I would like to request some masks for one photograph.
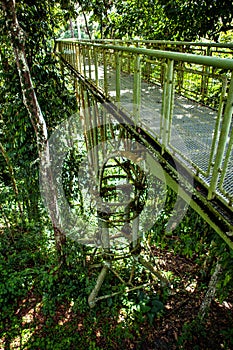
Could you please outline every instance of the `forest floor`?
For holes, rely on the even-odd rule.
[[[46,313],[42,306],[42,297],[32,288],[26,297],[18,303],[11,320],[6,321],[5,326],[8,330],[0,341],[0,349],[36,349],[40,350],[47,349],[74,349],[103,350],[116,349],[167,350],[180,349],[193,350],[224,349],[229,350],[233,349],[233,298],[221,303],[216,300],[212,302],[208,315],[203,324],[195,323],[201,303],[205,294],[200,278],[200,267],[195,263],[194,259],[178,256],[170,252],[154,248],[153,252],[157,257],[161,268],[172,273],[174,283],[170,285],[169,294],[166,298],[163,311],[150,322],[146,316],[142,316],[140,319],[132,314],[126,322],[122,313],[122,305],[115,304],[111,305],[106,302],[100,302],[94,311],[84,307],[85,312],[80,309],[75,309],[70,301],[55,304],[54,312]],[[18,323],[12,319],[18,318]]]
[[[165,312],[163,316],[155,321],[153,327],[147,330],[147,340],[143,349],[157,350],[188,349],[186,350],[201,349],[205,350],[212,349],[233,349],[233,338],[226,340],[223,333],[229,331],[229,327],[233,330],[233,298],[231,301],[225,301],[221,304],[216,300],[212,302],[211,307],[203,325],[197,324],[193,327],[190,326],[196,320],[201,303],[206,293],[198,289],[199,280],[199,271],[200,267],[190,258],[180,257],[169,252],[165,253],[157,250],[155,252],[164,262],[164,268],[173,272],[175,276],[179,277],[179,282],[176,289],[168,299],[165,305]],[[233,337],[233,331],[230,335]]]

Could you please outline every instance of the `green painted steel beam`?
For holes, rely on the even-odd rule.
[[[133,95],[133,107],[134,121],[137,125],[139,123],[140,117],[141,97],[141,65],[140,56],[138,55],[136,55],[134,59],[134,76]]]
[[[121,82],[121,61],[120,54],[121,53],[117,52],[115,57],[116,61],[116,102],[120,102],[120,98]]]
[[[94,58],[95,74],[95,81],[97,88],[99,85],[99,79],[98,64],[98,53],[94,47],[93,52]]]
[[[106,95],[108,95],[108,83],[107,68],[107,61],[106,52],[107,51],[103,50],[103,58],[104,74],[104,90]]]
[[[224,106],[225,101],[224,100],[226,95],[227,89],[227,78],[223,79],[223,83],[221,93],[219,104],[218,112],[215,127],[212,143],[211,149],[209,162],[209,166],[207,172],[207,174],[208,176],[213,165],[213,160],[216,153],[218,136],[220,134],[221,120],[223,114]]]
[[[163,94],[163,99],[162,104],[163,102],[162,111],[163,111],[162,118],[162,141],[163,151],[164,151],[168,144],[170,130],[172,109],[173,105],[174,93],[173,95],[174,75],[174,61],[170,60],[168,60],[168,62],[166,66],[165,75]]]

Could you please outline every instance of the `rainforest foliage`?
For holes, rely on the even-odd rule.
[[[99,37],[190,40],[205,38],[215,40],[231,34],[233,10],[231,1],[157,0],[138,0],[116,1],[106,0],[60,1],[2,0],[0,8],[0,107],[0,326],[0,347],[4,349],[143,349],[187,349],[191,348],[204,349],[208,341],[209,349],[219,348],[230,349],[233,345],[232,321],[233,254],[219,236],[191,209],[180,224],[169,236],[164,229],[172,210],[176,196],[170,189],[165,206],[156,225],[148,233],[148,240],[143,247],[145,254],[151,254],[169,282],[168,286],[155,285],[151,276],[138,265],[133,273],[136,285],[152,283],[144,289],[128,293],[112,273],[108,274],[101,290],[103,295],[122,289],[122,293],[102,301],[91,311],[88,306],[87,297],[94,286],[99,271],[89,268],[89,262],[100,264],[92,250],[71,240],[61,241],[41,199],[39,184],[39,169],[41,149],[46,142],[45,135],[49,137],[58,125],[78,111],[74,82],[68,71],[62,69],[59,60],[54,53],[54,38],[72,30],[78,16],[85,18],[82,28],[84,34]],[[219,263],[221,267],[212,312],[213,318],[201,317],[199,312],[200,302],[205,296],[210,280]],[[64,188],[69,189],[75,176],[75,166],[82,155],[68,154],[65,164]],[[130,279],[129,270],[133,264],[131,260],[123,259],[115,265],[115,269],[122,272],[125,279]],[[70,203],[75,193],[67,190]],[[41,135],[40,125],[43,125],[45,133]]]
[[[104,37],[128,38],[137,37],[142,37],[145,39],[158,39],[192,41],[202,37],[214,40],[218,40],[221,32],[226,32],[232,29],[233,3],[229,0],[222,1],[204,0],[200,1],[190,0],[129,0],[125,1],[117,0],[113,1],[109,0],[86,0],[79,3],[84,11],[91,14],[91,18],[100,24],[100,34]]]

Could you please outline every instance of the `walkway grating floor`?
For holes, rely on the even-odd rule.
[[[179,154],[187,166],[191,167],[196,174],[200,173],[202,180],[209,186],[211,175],[211,170],[208,174],[209,162],[211,155],[211,150],[217,118],[217,111],[181,96],[177,94],[175,94],[171,128],[171,133],[169,147],[171,151]],[[160,124],[162,105],[162,89],[157,85],[142,81],[141,88],[140,125],[153,137],[160,141]],[[129,75],[125,73],[121,73],[121,83],[120,106],[130,114],[133,122],[134,117],[133,112],[133,75]],[[223,184],[223,191],[218,187],[218,191],[222,198],[226,199],[224,192],[227,192],[227,196],[233,197],[233,150],[228,164],[227,172]],[[109,69],[107,73],[108,75],[108,92],[111,98],[115,101],[116,95],[116,75],[115,71]],[[104,72],[103,67],[99,67],[98,76],[99,87],[104,89]],[[93,70],[93,80],[94,78],[94,68]]]

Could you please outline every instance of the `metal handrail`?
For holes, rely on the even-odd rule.
[[[55,41],[65,41],[80,42],[80,41],[84,42],[101,43],[105,44],[106,43],[112,42],[126,44],[161,44],[166,46],[170,45],[173,46],[177,45],[178,46],[186,46],[188,47],[193,46],[197,47],[222,48],[228,48],[233,49],[233,43],[231,42],[222,43],[210,42],[190,42],[182,41],[160,40],[151,40],[135,39],[131,40],[113,39],[91,39],[93,40],[87,39],[68,38],[64,38],[62,39],[58,39]]]
[[[103,44],[99,44],[95,42],[84,40],[79,41],[74,39],[67,39],[65,40],[61,39],[56,42],[62,42],[68,44],[75,45],[75,44],[101,48],[118,51],[124,52],[128,52],[137,54],[146,55],[151,57],[171,59],[172,60],[184,62],[194,63],[202,65],[215,67],[217,68],[228,69],[233,70],[233,60],[227,58],[204,56],[202,56],[195,54],[176,52],[171,51],[157,50],[136,47],[126,46],[113,45],[105,44],[103,47]]]

